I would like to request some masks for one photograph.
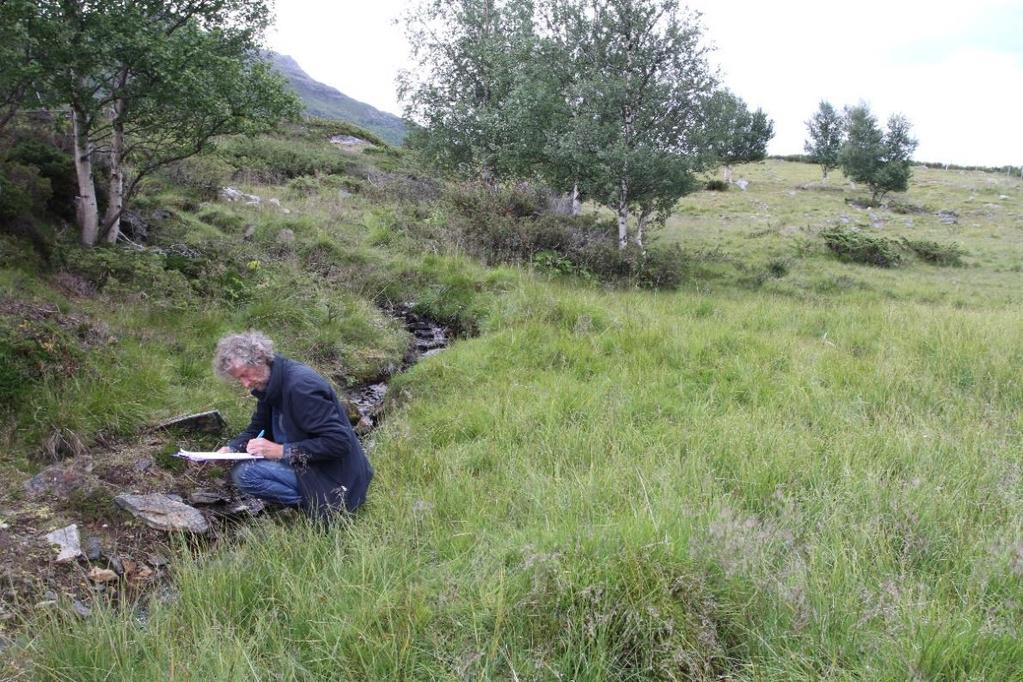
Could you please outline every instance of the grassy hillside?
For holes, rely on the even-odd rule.
[[[147,205],[173,208],[153,241],[196,248],[214,265],[201,277],[183,277],[181,298],[130,297],[147,286],[141,275],[111,274],[91,297],[69,297],[29,265],[23,241],[6,241],[23,255],[4,259],[0,275],[6,296],[46,302],[105,323],[119,340],[86,370],[104,387],[83,381],[56,396],[45,381],[27,389],[4,451],[24,453],[18,471],[32,469],[32,443],[48,428],[74,419],[83,436],[112,428],[125,439],[149,420],[199,403],[220,406],[238,426],[248,405],[206,371],[211,344],[222,330],[254,324],[279,337],[286,350],[340,376],[368,376],[395,357],[402,335],[373,305],[403,300],[474,333],[395,380],[384,425],[370,440],[376,475],[367,506],[352,522],[326,532],[291,518],[266,518],[245,528],[241,542],[213,555],[195,555],[174,565],[174,597],[149,603],[142,621],[129,608],[100,609],[88,620],[57,616],[38,620],[17,646],[14,671],[42,679],[806,679],[1010,679],[1020,670],[1021,566],[1020,351],[1023,190],[1018,182],[979,173],[920,171],[903,208],[856,209],[844,201],[863,197],[838,178],[823,187],[813,166],[774,161],[737,170],[752,181],[748,191],[702,192],[683,200],[660,239],[680,244],[681,287],[659,293],[616,285],[551,253],[514,267],[482,267],[465,198],[403,170],[404,159],[330,150],[309,130],[290,139],[232,143],[216,162],[263,166],[241,189],[280,201],[291,213],[195,198],[172,183],[151,190]],[[837,225],[899,242],[903,238],[962,245],[964,266],[940,268],[908,255],[900,267],[885,269],[839,261],[818,233]],[[284,151],[336,167],[286,180],[299,163]],[[83,276],[75,260],[94,258],[71,249],[64,270]],[[958,225],[941,223],[938,210],[957,211]]]

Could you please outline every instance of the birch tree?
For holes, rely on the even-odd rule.
[[[424,0],[405,15],[405,27],[416,68],[399,74],[399,97],[403,101],[405,117],[419,126],[410,136],[409,144],[417,148],[436,166],[454,171],[464,176],[476,176],[490,183],[509,172],[505,163],[514,161],[513,148],[520,146],[520,129],[514,128],[509,112],[510,97],[521,75],[532,65],[533,3],[519,0]]]
[[[680,197],[696,188],[694,173],[707,167],[711,160],[703,132],[709,98],[716,83],[708,63],[698,15],[683,11],[675,0],[591,0],[587,2],[563,2],[561,8],[565,43],[572,46],[578,80],[573,95],[578,104],[568,136],[590,154],[591,162],[587,180],[589,194],[616,212],[619,248],[624,249],[630,239],[642,246],[645,230],[651,220],[664,221]],[[631,232],[629,219],[636,216]]]
[[[45,54],[49,86],[70,110],[73,132],[73,151],[78,189],[76,201],[81,243],[92,246],[104,234],[109,242],[117,240],[124,203],[143,177],[161,165],[201,151],[215,135],[246,131],[254,121],[271,122],[296,112],[295,99],[285,94],[283,83],[258,62],[258,40],[270,19],[265,0],[124,0],[115,3],[92,0],[38,0],[37,5],[40,21],[51,28]],[[109,202],[101,222],[96,194],[95,160],[101,155],[106,159]]]
[[[844,174],[854,181],[864,183],[870,188],[874,202],[878,201],[886,194],[893,191],[906,191],[911,173],[911,157],[918,143],[910,134],[910,123],[904,116],[896,114],[889,118],[886,132],[882,132],[876,118],[865,103],[846,110],[846,140],[839,155]]]
[[[839,164],[839,155],[844,139],[844,118],[829,102],[821,100],[818,109],[805,124],[808,130],[809,138],[804,145],[805,152],[810,155],[812,160],[821,167],[823,178],[827,179],[829,170],[837,168]]]

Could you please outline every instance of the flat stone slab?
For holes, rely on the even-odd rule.
[[[82,555],[80,537],[77,525],[74,524],[54,531],[46,535],[46,540],[52,544],[58,546],[60,551],[56,559],[57,563],[61,563],[73,560]]]
[[[189,496],[189,503],[193,505],[213,505],[228,501],[228,498],[223,494],[216,491],[198,490],[193,492]]]
[[[157,493],[144,495],[120,494],[113,500],[121,507],[153,528],[166,531],[186,531],[194,533],[206,533],[209,529],[208,523],[201,513],[193,507],[173,499],[167,495]]]
[[[161,423],[155,427],[160,430],[171,429],[178,429],[213,434],[220,434],[226,427],[226,422],[218,410],[210,411],[177,417]]]

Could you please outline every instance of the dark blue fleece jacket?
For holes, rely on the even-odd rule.
[[[314,517],[325,518],[330,512],[342,510],[353,511],[363,503],[373,470],[333,389],[327,381],[308,366],[277,354],[272,362],[269,383],[264,391],[252,391],[258,402],[249,426],[228,445],[241,452],[248,441],[262,431],[267,439],[284,445],[284,460],[296,470],[303,508]]]

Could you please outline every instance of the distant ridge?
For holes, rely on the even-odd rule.
[[[399,117],[379,110],[367,104],[354,99],[333,88],[311,78],[292,57],[268,51],[267,57],[278,71],[285,77],[305,105],[307,113],[312,116],[346,121],[372,132],[391,145],[400,146],[404,139],[406,132],[405,122]]]

